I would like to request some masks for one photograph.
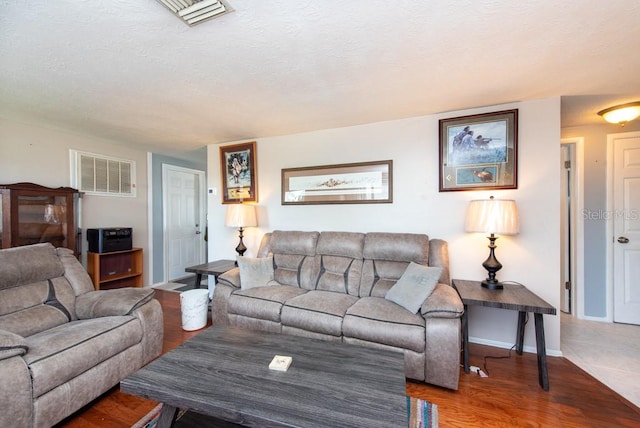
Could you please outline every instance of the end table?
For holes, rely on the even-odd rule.
[[[185,268],[185,271],[191,273],[196,273],[196,279],[195,288],[201,288],[201,280],[203,274],[210,275],[214,275],[214,281],[217,282],[217,277],[222,274],[236,267],[235,261],[231,260],[218,260],[207,263],[193,266]]]
[[[481,281],[453,279],[452,284],[460,296],[465,309],[461,319],[463,342],[463,357],[465,373],[469,373],[468,320],[467,309],[469,305],[484,306],[518,311],[518,320],[516,342],[516,352],[522,356],[526,314],[531,311],[534,315],[538,366],[539,384],[545,391],[549,391],[549,384],[543,320],[543,314],[556,315],[556,309],[524,286],[519,284],[505,283],[502,290],[490,290],[481,286]]]

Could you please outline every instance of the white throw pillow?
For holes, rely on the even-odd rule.
[[[237,263],[239,268],[241,287],[244,290],[257,287],[272,285],[275,283],[274,279],[273,256],[258,258],[243,257],[237,256]]]
[[[439,267],[430,267],[411,262],[407,267],[400,279],[389,289],[385,296],[386,299],[394,302],[415,314],[417,313],[425,300],[430,296],[438,282],[443,269]]]

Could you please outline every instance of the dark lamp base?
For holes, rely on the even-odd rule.
[[[481,283],[482,287],[492,290],[496,290],[504,288],[503,284],[497,281],[492,281],[486,280]]]

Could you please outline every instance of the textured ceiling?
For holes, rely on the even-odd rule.
[[[234,12],[189,28],[155,0],[35,0],[27,2],[0,0],[0,116],[141,145],[157,152],[174,155],[185,154],[214,143],[360,124],[511,102],[562,96],[562,127],[602,122],[594,113],[615,103],[640,100],[640,2],[635,0],[586,1],[424,0],[392,2],[375,0],[325,1],[293,0],[229,0]]]

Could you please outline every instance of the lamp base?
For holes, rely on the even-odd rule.
[[[482,281],[481,286],[490,290],[495,290],[502,289],[504,288],[503,284],[498,281],[484,280],[486,281]]]

